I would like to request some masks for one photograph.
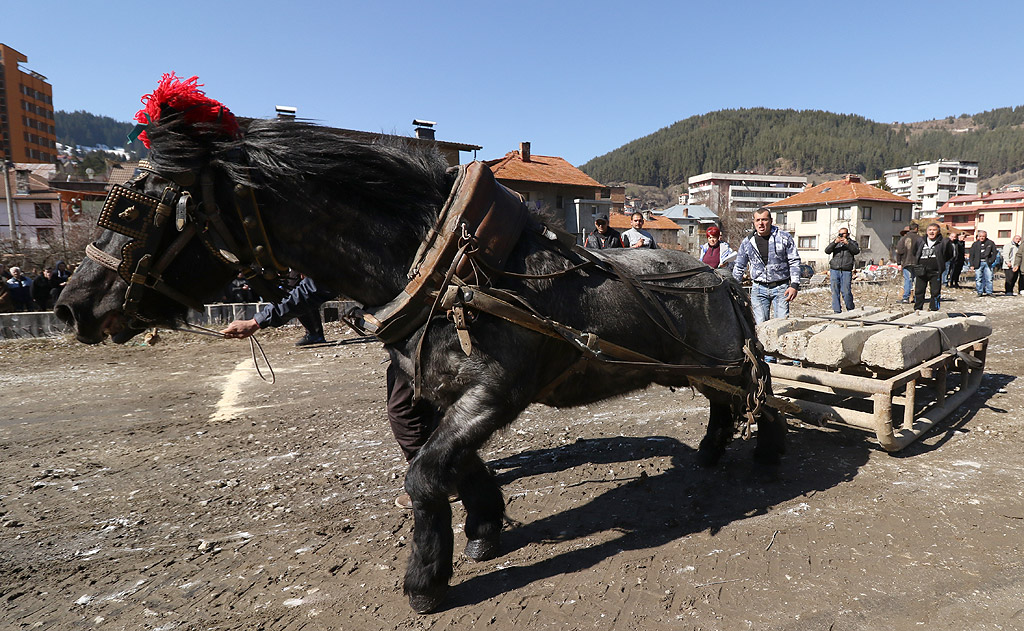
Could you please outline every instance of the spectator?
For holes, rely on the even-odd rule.
[[[941,276],[946,261],[951,255],[951,249],[950,242],[942,237],[939,223],[930,223],[926,229],[926,236],[917,242],[914,257],[918,261],[916,265],[917,273],[914,296],[914,310],[922,310],[926,289],[930,288],[930,298],[929,311],[938,311],[940,306]]]
[[[621,234],[618,231],[610,227],[608,218],[605,214],[595,217],[595,230],[587,236],[584,243],[584,247],[590,249],[597,249],[622,248]]]
[[[736,254],[727,243],[721,240],[720,229],[716,226],[711,226],[706,230],[707,243],[702,246],[699,259],[711,268],[719,268],[727,265]]]
[[[955,233],[951,238],[951,263],[949,279],[949,287],[954,288],[961,288],[960,279],[965,261],[966,245],[963,233]]]
[[[39,310],[47,311],[52,309],[55,299],[52,292],[56,291],[59,295],[59,289],[56,277],[52,269],[48,268],[44,268],[43,272],[32,281],[31,294],[33,299]]]
[[[987,231],[979,230],[970,250],[969,271],[975,271],[975,288],[978,296],[993,296],[992,274],[993,275],[992,267],[995,262],[997,254],[997,248],[993,242],[987,239]]]
[[[5,282],[10,279],[12,275],[5,264],[0,263],[0,282]]]
[[[10,267],[12,277],[6,281],[12,304],[13,310],[18,312],[23,311],[31,311],[33,307],[33,303],[31,289],[32,283],[31,279],[24,275],[19,267]]]
[[[255,293],[250,287],[247,280],[244,276],[242,272],[239,272],[234,280],[233,279],[228,289],[227,294],[228,302],[239,303],[243,303],[258,302]]]
[[[825,247],[824,252],[832,255],[830,262],[830,276],[832,299],[832,308],[835,313],[841,313],[841,297],[848,312],[854,308],[854,302],[852,294],[852,273],[855,262],[855,257],[860,251],[859,245],[850,237],[849,228],[840,228],[836,238]]]
[[[631,228],[623,233],[621,237],[623,247],[632,248],[639,248],[643,247],[650,248],[658,248],[651,233],[643,229],[643,226],[645,221],[642,213],[638,212],[634,212],[631,217]]]
[[[733,272],[734,279],[740,280],[748,269],[752,280],[751,300],[755,322],[760,323],[770,318],[786,318],[789,313],[789,303],[798,295],[800,278],[800,258],[792,236],[772,224],[771,211],[761,208],[753,213],[754,234],[744,239],[739,248]]]
[[[1013,263],[1016,257],[1017,252],[1021,249],[1021,235],[1014,235],[1011,241],[1004,246],[1002,254],[1002,261],[1005,278],[1005,293],[1008,295],[1015,295],[1024,289],[1024,278],[1019,273],[1019,269],[1015,269]]]
[[[904,287],[903,296],[900,302],[905,304],[909,303],[914,280],[913,267],[917,262],[914,254],[917,244],[921,238],[915,225],[911,224],[901,230],[895,253],[895,260],[902,270],[904,281]]]

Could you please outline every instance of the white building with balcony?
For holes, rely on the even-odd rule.
[[[978,163],[974,161],[944,160],[935,161],[922,161],[909,166],[884,171],[883,176],[888,187],[895,194],[908,198],[915,202],[914,217],[935,217],[939,208],[956,195],[977,195]]]
[[[792,235],[796,241],[801,260],[811,264],[818,270],[827,269],[830,257],[823,249],[835,238],[840,228],[847,228],[860,247],[860,254],[855,258],[860,263],[892,259],[892,249],[901,229],[910,222],[912,204],[911,200],[863,183],[859,175],[847,175],[844,179],[826,182],[808,189],[790,198],[766,206],[773,214],[775,224]]]
[[[807,183],[806,176],[793,176],[747,173],[728,173],[708,172],[688,179],[689,204],[705,205],[720,217],[729,210],[736,211],[742,221],[747,221],[754,210],[771,203],[780,201],[803,191]]]

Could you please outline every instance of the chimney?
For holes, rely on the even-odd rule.
[[[684,218],[688,218],[689,216],[689,209],[687,208],[683,208],[683,216]]]
[[[415,119],[413,121],[415,135],[417,139],[435,140],[435,131],[433,127],[437,122]]]
[[[847,174],[844,180],[848,183],[861,183],[861,176],[854,174]]]
[[[520,148],[521,158],[523,162],[531,162],[531,155],[530,142],[525,141],[520,143]]]

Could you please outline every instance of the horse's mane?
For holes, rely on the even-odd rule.
[[[301,121],[240,119],[241,132],[238,138],[227,138],[216,124],[188,124],[180,115],[172,114],[149,126],[146,130],[152,145],[150,161],[155,171],[169,175],[200,170],[208,165],[224,173],[231,181],[266,191],[292,204],[320,204],[330,198],[335,202],[344,199],[372,204],[382,213],[390,208],[407,213],[413,208],[438,207],[446,200],[450,186],[444,159],[436,149],[422,150],[397,140],[366,142],[353,139],[336,130]]]

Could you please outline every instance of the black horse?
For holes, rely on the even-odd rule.
[[[477,561],[497,557],[504,510],[503,494],[476,452],[495,431],[510,424],[532,402],[564,407],[586,404],[656,384],[698,387],[711,401],[710,423],[698,452],[702,465],[718,461],[744,413],[759,426],[754,459],[770,471],[782,454],[785,424],[781,416],[758,403],[771,390],[746,297],[733,280],[722,278],[687,255],[668,250],[620,250],[597,260],[560,241],[534,216],[508,250],[503,270],[475,268],[481,289],[493,288],[541,321],[559,323],[555,335],[467,305],[463,339],[441,302],[385,345],[395,363],[418,382],[422,395],[445,413],[442,422],[409,466],[405,487],[413,501],[414,537],[403,588],[416,612],[433,611],[441,602],[452,574],[453,536],[448,494],[457,490],[466,510],[467,555]],[[109,336],[122,343],[152,324],[175,327],[190,306],[214,298],[241,266],[226,245],[252,242],[256,233],[234,211],[241,191],[253,191],[267,250],[280,266],[294,268],[367,307],[386,304],[407,289],[410,267],[425,241],[438,237],[435,228],[457,177],[436,153],[354,141],[321,127],[294,121],[241,120],[236,133],[190,120],[166,106],[159,120],[148,124],[152,171],[129,185],[150,199],[162,199],[151,217],[163,230],[148,239],[104,230],[65,289],[55,310],[84,343],[97,343]],[[612,361],[586,344],[597,339],[652,361]],[[114,214],[127,220],[135,216],[137,203]],[[175,216],[189,225],[180,232],[166,226]],[[718,373],[720,388],[701,376]],[[567,330],[581,332],[580,342],[562,334]],[[672,270],[690,270],[686,276],[673,276]],[[132,242],[145,245],[135,253]]]

